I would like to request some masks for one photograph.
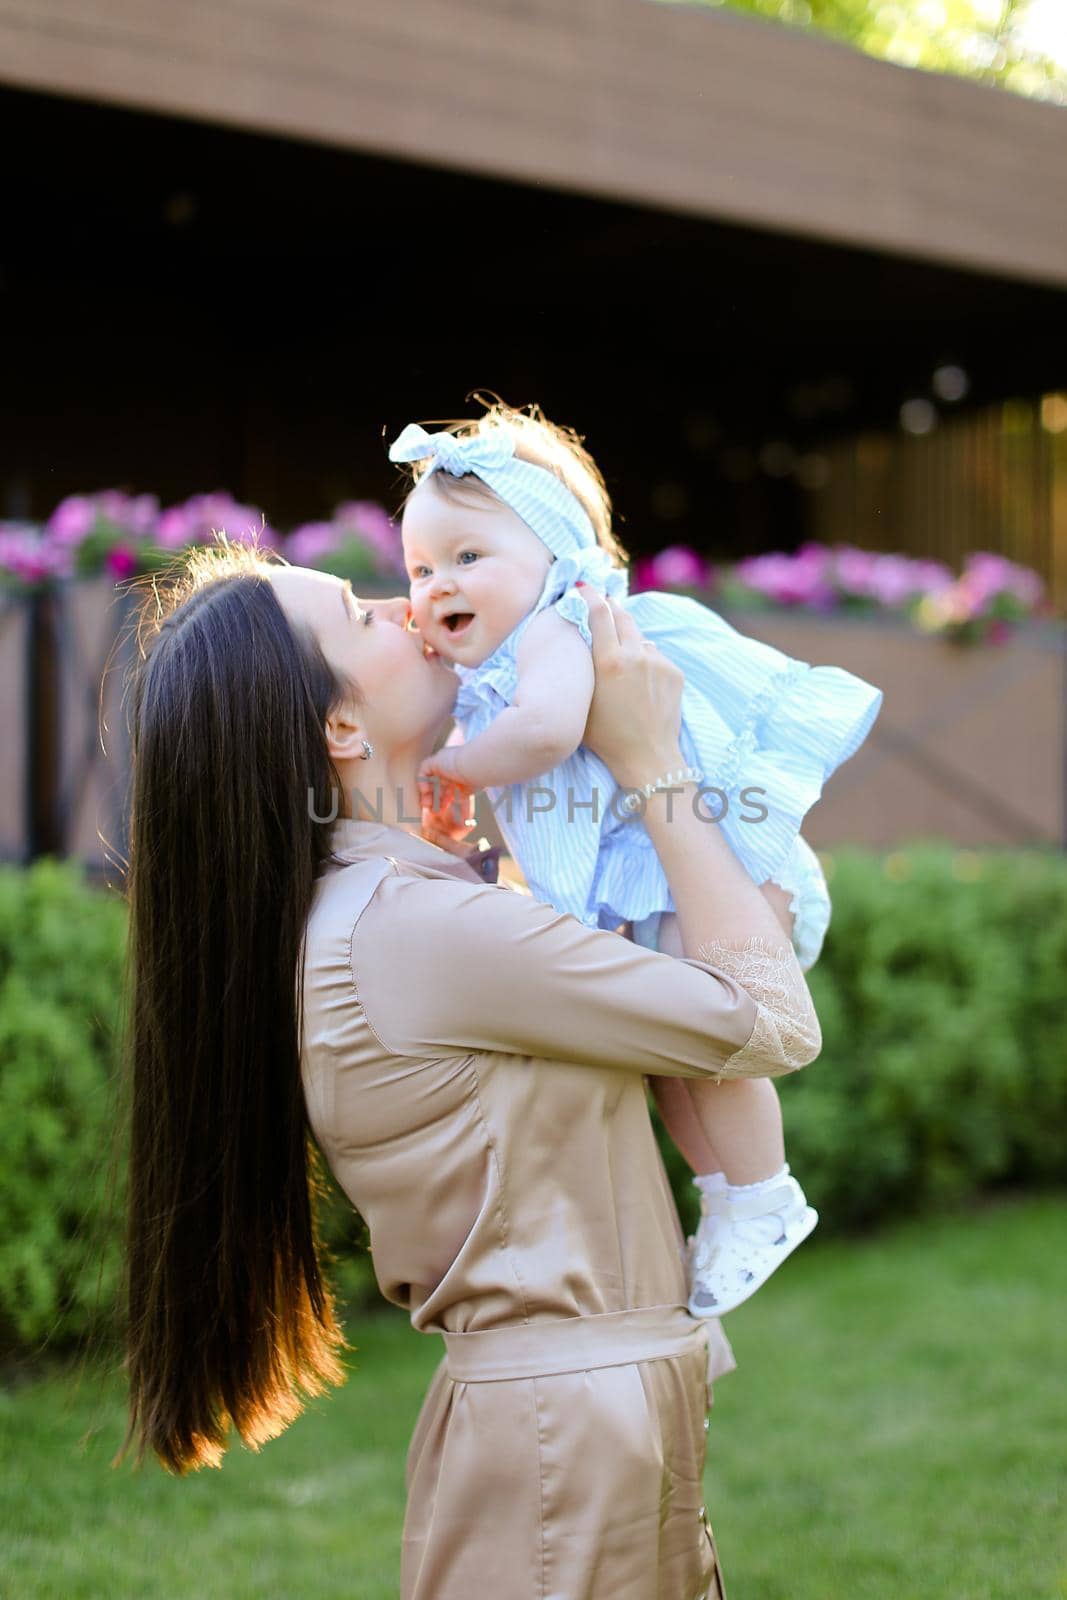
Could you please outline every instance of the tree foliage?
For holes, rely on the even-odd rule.
[[[870,54],[902,65],[961,75],[1031,96],[1067,104],[1067,67],[1037,50],[1026,27],[1034,0],[694,0],[697,4],[723,6],[776,22],[824,33]]]

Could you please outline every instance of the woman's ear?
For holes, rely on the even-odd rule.
[[[327,715],[325,727],[328,754],[333,761],[345,761],[362,757],[366,731],[362,722],[355,720],[356,710],[348,704],[343,702]]]

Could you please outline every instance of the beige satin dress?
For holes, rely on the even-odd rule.
[[[512,889],[485,883],[468,863],[393,827],[340,820],[331,834],[337,856],[319,876],[308,925],[302,1065],[310,1125],[336,1177],[368,1225],[376,1277],[385,1298],[408,1311],[416,1330],[444,1335],[445,1352],[427,1391],[409,1448],[401,1566],[401,1600],[694,1600],[724,1592],[702,1494],[710,1379],[735,1364],[720,1325],[688,1316],[683,1234],[650,1119],[644,1074],[693,1077],[767,1070],[750,1052],[759,1009],[749,993],[719,968],[642,949],[615,933],[594,931]]]

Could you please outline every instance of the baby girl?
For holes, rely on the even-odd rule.
[[[644,945],[681,956],[668,882],[639,816],[652,791],[698,781],[701,813],[718,826],[779,915],[805,970],[816,961],[829,920],[829,899],[821,867],[798,830],[830,774],[861,745],[881,705],[881,691],[836,667],[812,667],[738,633],[713,612],[687,597],[651,592],[628,597],[624,553],[611,532],[611,505],[602,476],[576,435],[547,421],[535,407],[523,413],[495,403],[482,418],[431,434],[411,423],[390,447],[390,460],[410,464],[415,482],[403,508],[402,533],[414,623],[430,647],[453,664],[461,683],[454,712],[458,736],[423,765],[421,777],[488,793],[497,824],[534,895],[592,926],[629,931]],[[689,1245],[690,1312],[716,1317],[745,1301],[814,1227],[818,1219],[786,1163],[778,1096],[770,1079],[706,1082],[655,1077],[651,1085],[665,1126],[693,1170],[701,1196],[701,1222]],[[684,672],[681,748],[688,767],[638,791],[619,791],[608,768],[581,744],[595,682],[583,583],[623,602],[645,636]],[[666,804],[690,804],[695,791],[679,789]]]

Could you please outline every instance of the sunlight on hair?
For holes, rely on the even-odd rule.
[[[273,547],[260,545],[255,535],[248,539],[231,540],[224,530],[213,530],[215,543],[185,549],[164,568],[133,579],[119,587],[129,595],[141,597],[136,620],[138,654],[143,659],[146,653],[146,642],[158,633],[175,611],[195,593],[219,579],[242,575],[266,576],[272,568],[290,565]]]

